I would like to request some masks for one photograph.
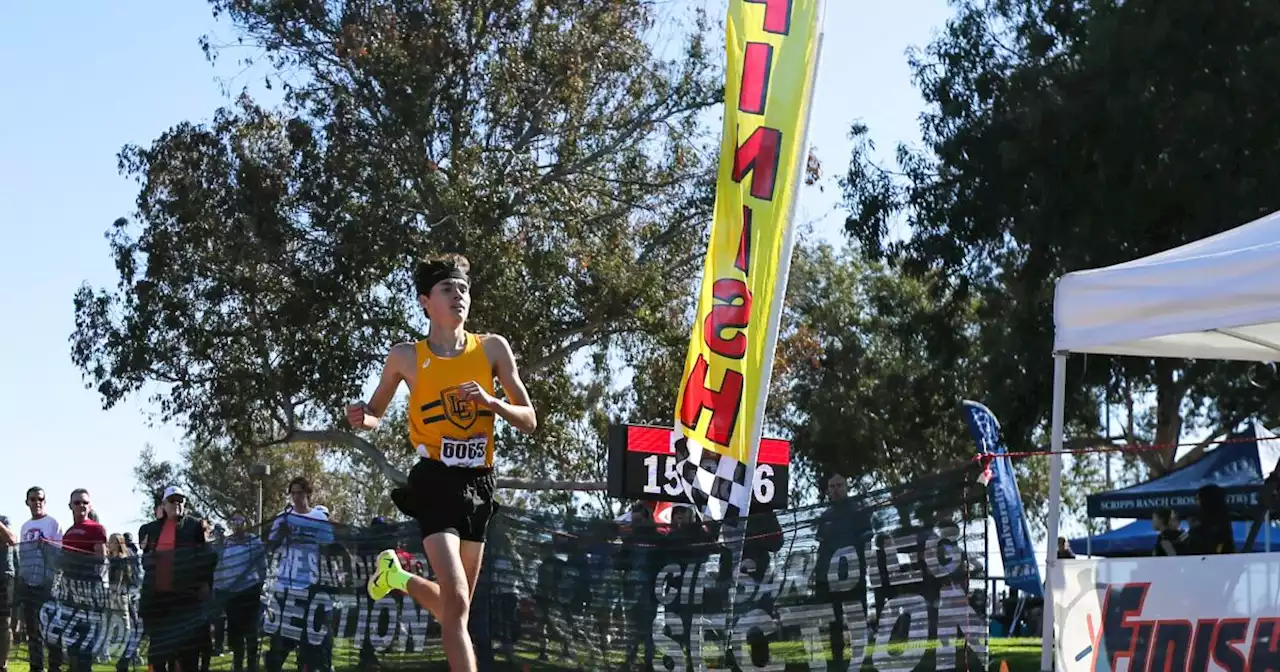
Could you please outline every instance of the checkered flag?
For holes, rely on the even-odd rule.
[[[682,486],[688,499],[701,510],[703,516],[715,520],[733,520],[746,515],[749,508],[751,496],[747,465],[735,459],[705,448],[683,436],[677,430],[674,444],[677,460],[676,468],[681,477]]]

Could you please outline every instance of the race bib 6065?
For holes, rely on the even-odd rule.
[[[482,467],[486,465],[486,459],[488,443],[488,437],[482,436],[459,440],[443,438],[441,442],[441,461],[448,466],[467,467]]]

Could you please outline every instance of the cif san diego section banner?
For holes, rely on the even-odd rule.
[[[1011,460],[1006,457],[995,457],[991,465],[991,479],[987,484],[991,512],[995,522],[1006,583],[1012,587],[1036,597],[1043,597],[1043,590],[1039,570]],[[964,400],[964,411],[970,431],[977,444],[978,452],[985,455],[999,455],[1007,452],[1001,440],[998,421],[990,410],[978,402]]]
[[[730,0],[728,8],[725,113],[714,216],[695,320],[677,403],[675,445],[682,481],[690,499],[714,519],[739,516],[749,508],[751,488],[782,303],[788,275],[793,237],[792,213],[806,154],[806,134],[819,50],[822,0]]]

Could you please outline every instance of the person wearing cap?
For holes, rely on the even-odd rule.
[[[193,672],[199,668],[199,650],[209,637],[207,608],[210,597],[217,556],[207,539],[202,521],[186,514],[187,496],[182,489],[170,485],[161,495],[162,517],[140,527],[138,537],[143,555],[144,577],[140,598],[139,611],[150,640],[148,663],[153,672]]]

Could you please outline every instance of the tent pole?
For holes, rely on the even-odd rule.
[[[1047,532],[1047,549],[1043,615],[1041,667],[1042,672],[1051,672],[1054,668],[1054,601],[1053,597],[1054,578],[1057,564],[1056,551],[1060,520],[1062,460],[1067,356],[1067,352],[1055,352],[1054,357],[1053,396],[1051,422],[1051,440],[1050,475]]]
[[[1111,392],[1111,382],[1113,369],[1114,359],[1108,361],[1108,381],[1105,396],[1106,428],[1104,435],[1106,437],[1112,437],[1111,412],[1111,404],[1110,400]],[[1111,451],[1104,452],[1105,462],[1106,485],[1108,493],[1113,489],[1112,476]],[[1105,521],[1105,532],[1112,532],[1112,522],[1109,516]]]

